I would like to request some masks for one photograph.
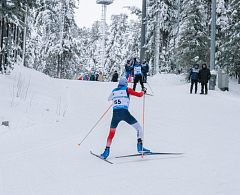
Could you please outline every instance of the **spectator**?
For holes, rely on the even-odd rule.
[[[127,60],[127,64],[125,65],[126,77],[127,81],[129,78],[130,73],[131,75],[131,70],[133,69],[130,63],[130,60]]]
[[[88,74],[86,74],[83,79],[84,81],[88,81],[89,79],[87,75]]]
[[[197,90],[199,78],[199,64],[194,64],[194,67],[191,69],[189,77],[189,81],[191,79],[190,94],[192,94],[193,86],[195,83],[195,95],[197,92]]]
[[[112,77],[112,80],[110,81],[114,82],[118,82],[118,75],[117,71],[114,71],[114,73]]]
[[[104,77],[101,71],[99,74],[98,81],[103,82],[104,81]]]
[[[90,78],[90,81],[95,81],[95,76],[93,72]]]
[[[204,87],[205,89],[205,93],[207,96],[208,91],[208,87],[207,86],[209,78],[210,80],[211,74],[209,69],[208,69],[206,64],[204,64],[203,63],[202,68],[199,72],[199,81],[201,84],[201,93],[199,94],[204,94]]]
[[[98,81],[99,74],[97,72],[95,80]]]
[[[147,74],[149,71],[149,65],[147,64],[145,58],[142,62],[142,67],[143,79],[143,83],[146,83],[147,81]]]

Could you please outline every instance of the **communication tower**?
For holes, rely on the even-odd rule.
[[[102,17],[101,21],[102,25],[101,24],[102,29],[101,40],[101,69],[104,69],[104,65],[105,51],[105,44],[106,28],[106,19],[107,5],[108,5],[112,4],[114,0],[96,0],[97,5],[98,4],[102,4]]]

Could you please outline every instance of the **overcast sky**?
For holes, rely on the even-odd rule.
[[[94,23],[93,22],[98,20],[99,22],[101,19],[101,9],[102,9],[101,5],[97,4],[96,5],[96,0],[80,0],[80,4],[78,5],[79,9],[75,10],[76,16],[76,22],[79,27],[84,27],[82,26],[90,27]],[[114,0],[113,4],[107,6],[107,22],[109,25],[111,21],[110,19],[113,14],[127,13],[128,14],[130,18],[136,19],[137,18],[132,15],[130,15],[130,11],[129,11],[125,8],[122,7],[125,6],[136,6],[140,8],[142,7],[142,0]]]

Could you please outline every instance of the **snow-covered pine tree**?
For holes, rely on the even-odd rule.
[[[170,0],[149,0],[148,5],[148,12],[147,43],[146,60],[150,62],[150,64],[154,64],[155,57],[156,43],[157,42],[156,37],[157,33],[160,33],[160,49],[159,47],[160,52],[159,55],[160,63],[160,67],[169,69],[169,68],[171,64],[170,58],[171,60],[171,52],[174,46],[174,28],[176,28],[176,20],[177,10],[176,1]],[[157,29],[157,16],[158,12],[160,12],[159,23],[159,29]],[[158,30],[159,32],[156,31]]]
[[[75,23],[74,18],[75,0],[63,0],[59,1],[43,0],[38,0],[38,8],[33,10],[32,11],[31,33],[28,38],[28,57],[27,55],[28,63],[28,67],[35,61],[33,67],[53,77],[64,78],[72,78],[72,76],[76,74],[77,67],[79,64],[79,52],[77,48],[79,44],[78,33],[78,28]]]
[[[92,26],[92,27],[89,34],[89,41],[87,46],[86,44],[86,46],[88,50],[88,54],[89,62],[88,62],[90,66],[88,67],[89,69],[89,71],[93,72],[104,71],[99,69],[101,69],[101,58],[100,54],[101,46],[101,23],[100,21],[96,21]]]
[[[126,59],[129,60],[133,60],[134,57],[138,58],[140,54],[141,42],[140,37],[141,39],[141,24],[139,20],[130,20],[129,24],[128,37],[127,48],[126,46],[127,54]]]
[[[111,26],[110,24],[109,40],[107,41],[106,58],[105,72],[108,79],[109,77],[109,80],[116,69],[121,77],[124,73],[125,71],[124,69],[124,65],[126,62],[128,55],[129,55],[127,50],[128,48],[129,33],[129,29],[128,20],[127,22],[128,16],[125,14],[121,14],[119,15],[112,15],[111,19],[112,21]]]
[[[229,24],[225,29],[225,35],[227,39],[226,40],[224,45],[223,46],[224,51],[223,52],[223,57],[222,61],[224,61],[224,64],[228,65],[231,72],[236,72],[236,74],[240,75],[240,52],[239,54],[240,48],[240,43],[239,45],[240,39],[240,1],[236,0],[231,0],[229,6],[228,12],[229,20],[230,18]],[[239,85],[240,83],[240,77],[238,77],[239,79]]]
[[[26,31],[23,30],[27,24],[27,20],[28,10],[33,8],[35,6],[35,0],[14,0],[10,1],[4,0],[0,4],[0,71],[8,69],[8,72],[14,65],[18,59],[22,60],[25,50],[23,51],[25,44],[25,37]]]
[[[187,71],[192,67],[194,63],[206,63],[210,61],[210,38],[208,34],[208,23],[207,18],[208,14],[207,13],[208,7],[205,1],[201,0],[196,1],[192,0],[188,1],[189,0],[183,0],[182,5],[181,19],[179,36],[180,38],[177,49],[176,54],[178,64],[182,67]]]
[[[228,67],[227,62],[225,59],[225,51],[224,43],[227,42],[227,36],[225,36],[225,33],[226,29],[229,25],[229,17],[227,13],[228,7],[228,3],[227,5],[226,0],[218,0],[216,6],[216,11],[217,15],[216,20],[216,67],[219,68],[226,68]]]

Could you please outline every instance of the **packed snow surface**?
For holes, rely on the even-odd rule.
[[[11,75],[0,75],[0,122],[9,121],[10,127],[0,125],[0,195],[97,195],[101,194],[128,195],[218,195],[222,194],[240,195],[240,157],[239,153],[240,145],[240,122],[239,118],[240,102],[239,86],[234,79],[230,81],[230,92],[223,92],[218,89],[211,91],[206,95],[194,94],[189,94],[189,84],[184,81],[183,77],[172,74],[162,74],[148,79],[155,96],[145,96],[144,146],[154,152],[181,152],[185,155],[166,155],[124,158],[114,158],[118,156],[136,153],[136,145],[137,141],[135,129],[123,122],[119,125],[111,147],[109,159],[114,164],[111,165],[91,155],[90,150],[100,155],[104,150],[111,120],[112,109],[106,114],[96,127],[80,146],[78,145],[105,112],[111,104],[107,99],[113,88],[117,87],[117,83],[64,80],[54,79],[35,71],[17,66]],[[143,118],[143,98],[132,97],[129,110],[131,114],[142,124]],[[146,85],[150,94],[150,87]]]

